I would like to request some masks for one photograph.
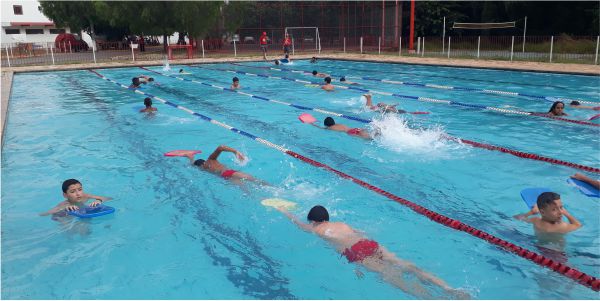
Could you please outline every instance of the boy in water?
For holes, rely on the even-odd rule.
[[[202,169],[221,176],[226,179],[231,180],[239,184],[242,180],[246,180],[256,182],[262,185],[269,185],[269,184],[250,175],[236,170],[230,169],[218,161],[219,155],[223,152],[231,152],[241,161],[245,159],[244,155],[238,151],[230,147],[223,145],[217,147],[211,155],[205,160],[202,159],[194,160],[195,152],[191,151],[183,156],[188,158],[191,164]]]
[[[313,76],[316,77],[325,78],[329,76],[329,75],[324,73],[320,73],[315,70],[313,70],[312,73]]]
[[[232,81],[232,85],[230,87],[231,91],[232,90],[240,89],[242,87],[239,84],[239,78],[237,77],[233,77]]]
[[[365,237],[345,223],[339,222],[329,222],[329,215],[325,207],[315,205],[309,212],[307,218],[308,224],[300,221],[297,217],[291,214],[281,207],[276,208],[302,229],[308,232],[313,233],[332,244],[339,253],[347,258],[348,262],[359,264],[371,271],[380,273],[383,279],[407,293],[421,299],[440,299],[444,298],[465,299],[470,296],[466,293],[449,287],[444,281],[420,269],[410,262],[400,259],[376,242]],[[442,289],[442,295],[437,295],[428,290],[433,287]],[[414,278],[406,277],[405,274],[411,274]]]
[[[312,57],[310,61],[310,63],[317,63],[317,58],[316,57]]]
[[[536,235],[553,234],[565,234],[577,230],[583,225],[567,211],[563,206],[559,194],[552,192],[544,192],[538,196],[536,205],[528,212],[514,216],[514,218],[533,224]],[[569,223],[565,223],[562,219],[563,215],[568,219]],[[528,218],[528,217],[536,214],[540,214],[540,217],[536,217]]]
[[[326,91],[334,91],[335,87],[331,84],[331,79],[330,77],[326,77],[325,79],[324,77],[325,84],[321,86],[321,90],[322,89]]]
[[[54,218],[60,215],[66,215],[66,211],[74,211],[79,210],[80,207],[85,206],[86,202],[90,199],[95,199],[90,205],[91,207],[95,207],[107,201],[112,199],[108,197],[97,196],[84,193],[82,185],[78,180],[74,179],[69,179],[64,181],[62,185],[63,196],[65,197],[65,200],[56,205],[56,206],[48,211],[38,214],[41,216],[53,215]]]
[[[334,119],[331,117],[327,117],[324,121],[324,126],[326,127],[321,127],[313,123],[310,123],[314,126],[320,128],[334,131],[345,132],[349,135],[360,137],[366,139],[373,139],[372,135],[368,131],[364,129],[358,128],[351,128],[345,125],[341,124],[336,124]],[[377,136],[377,133],[372,134]]]
[[[372,99],[372,95],[370,94],[366,94],[362,95],[366,98],[366,102],[365,106],[370,109],[374,111],[378,111],[384,113],[406,113],[406,111],[397,109],[396,107],[398,104],[389,105],[381,102],[376,105],[373,105]]]
[[[140,83],[147,84],[153,82],[154,82],[154,78],[143,75],[141,75],[137,78],[139,78]]]
[[[157,112],[157,108],[152,107],[152,102],[151,98],[147,97],[144,100],[144,102],[145,108],[141,109],[140,112],[145,113]]]
[[[132,77],[132,84],[128,87],[130,88],[134,88],[132,89],[139,88],[141,84],[139,77],[138,79],[138,77],[134,77],[133,79]]]

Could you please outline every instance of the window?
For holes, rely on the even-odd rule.
[[[23,15],[23,13],[22,6],[20,5],[13,5],[14,16],[15,15]]]
[[[20,34],[20,29],[7,29],[9,28],[5,29],[5,33],[8,34]]]
[[[49,30],[50,34],[61,34],[66,32],[65,29],[51,29]]]
[[[25,29],[26,34],[44,34],[44,30],[42,29]]]

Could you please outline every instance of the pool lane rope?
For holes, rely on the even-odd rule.
[[[460,138],[447,135],[441,136],[446,139],[463,143],[475,147],[494,151],[498,151],[522,158],[546,162],[578,169],[590,172],[600,173],[600,168],[596,168],[543,156],[531,153],[523,152],[507,148]],[[194,80],[163,73],[143,67],[138,67],[144,70],[168,77],[183,81],[187,81],[222,90],[244,95],[252,98],[293,107],[297,109],[313,111],[321,113],[345,118],[351,120],[358,121],[364,123],[370,123],[372,120],[369,120],[350,115],[346,115],[321,109],[293,104],[248,93],[223,87],[209,83]]]
[[[358,87],[334,85],[337,88],[355,91],[361,93],[371,93],[395,97],[403,99],[418,100],[416,101],[435,103],[441,103],[453,106],[458,106],[467,108],[484,110],[526,116],[532,116],[545,118],[582,125],[596,127],[600,127],[600,124],[584,121],[546,115],[541,113],[520,111],[518,110],[511,110],[474,104],[470,104],[453,101],[417,96],[405,95],[394,93],[358,88]],[[290,81],[308,84],[315,84],[319,85],[323,83],[295,79],[293,78],[256,74],[243,71],[215,68],[211,68],[199,66],[191,66],[193,67],[211,70],[220,71],[238,74],[268,78],[280,79]],[[281,69],[268,67],[268,68],[281,71]]]
[[[247,132],[233,127],[204,115],[193,111],[187,108],[161,98],[139,90],[130,88],[106,77],[94,70],[88,70],[103,79],[124,88],[157,100],[165,104],[184,111],[198,117],[203,120],[219,126],[233,132],[254,140],[262,144],[280,151],[290,156],[309,164],[332,172],[344,179],[350,180],[356,184],[386,197],[391,200],[403,205],[435,222],[443,225],[469,234],[517,255],[541,266],[546,267],[577,282],[578,283],[595,291],[600,291],[600,280],[583,272],[561,263],[552,260],[544,256],[499,238],[454,219],[445,216],[430,210],[422,206],[400,197],[329,166],[299,154],[282,146],[278,145]]]
[[[507,96],[518,96],[551,102],[558,101],[568,102],[575,101],[582,103],[600,105],[600,102],[589,101],[578,99],[572,99],[564,97],[558,97],[538,95],[527,94],[515,92],[497,90],[487,89],[480,89],[456,86],[452,86],[433,84],[425,84],[413,82],[406,82],[390,80],[383,80],[371,77],[349,76],[343,76],[346,78],[381,82],[391,84],[421,87],[439,89],[450,90],[465,91],[478,93],[502,95]],[[230,64],[239,66],[255,68],[269,69],[279,71],[288,71],[292,72],[312,75],[312,73],[308,71],[289,68],[280,68],[256,66],[247,65],[236,63],[230,63]],[[340,79],[343,75],[331,75]]]

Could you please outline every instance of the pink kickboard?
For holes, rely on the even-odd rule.
[[[410,114],[420,115],[421,114],[430,114],[430,112],[414,111],[416,112],[410,112]]]
[[[164,156],[172,157],[179,156],[194,155],[202,152],[199,150],[174,150],[172,151],[171,151],[164,153]]]
[[[298,117],[301,122],[306,123],[313,123],[317,121],[313,116],[307,113],[303,113]]]

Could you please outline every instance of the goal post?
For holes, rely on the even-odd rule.
[[[302,32],[300,33],[308,32],[309,34],[313,34],[314,32],[314,37],[313,41],[315,46],[314,48],[315,52],[321,53],[321,43],[320,38],[319,31],[318,27],[285,27],[285,29],[284,33],[290,37],[292,41],[292,53],[294,56],[295,52],[295,42],[294,33],[297,32]],[[307,38],[304,38],[304,42],[311,41]],[[301,37],[303,36],[302,34]]]

